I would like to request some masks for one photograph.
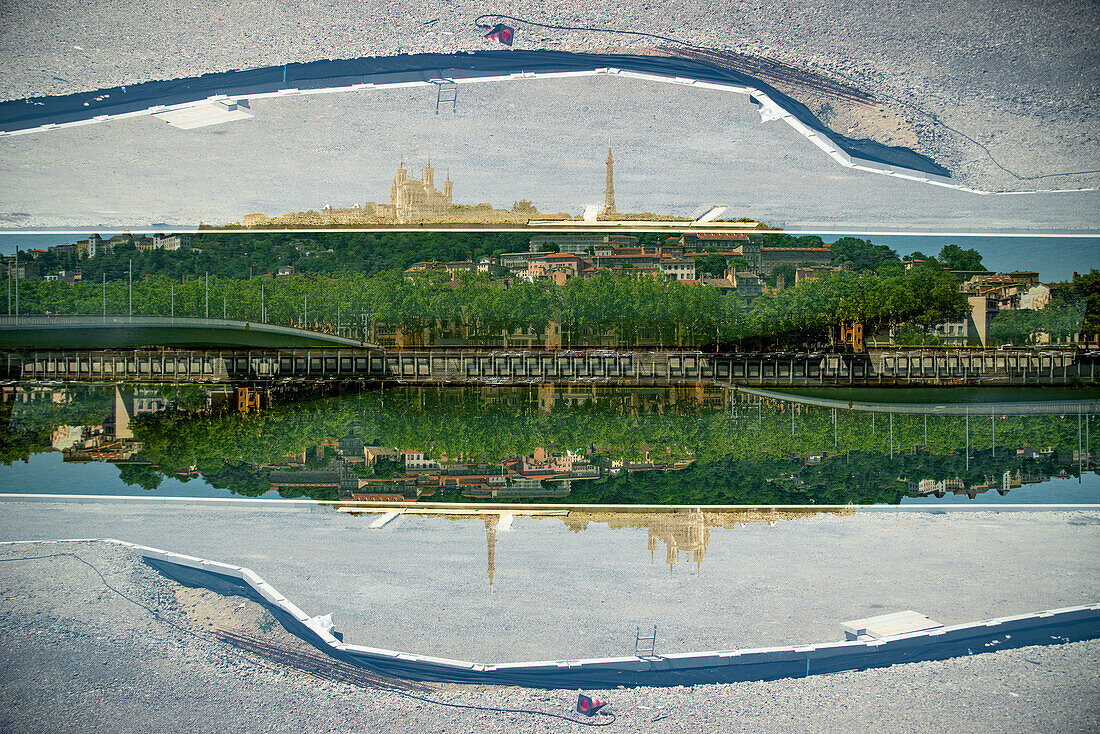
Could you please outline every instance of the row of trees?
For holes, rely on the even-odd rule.
[[[137,315],[208,316],[260,321],[264,312],[268,323],[303,324],[324,328],[369,322],[393,325],[414,336],[441,323],[460,323],[472,341],[515,329],[546,330],[551,322],[560,325],[563,344],[569,345],[583,329],[615,330],[622,344],[640,343],[644,331],[648,341],[669,345],[700,345],[750,340],[794,346],[825,343],[841,320],[857,319],[870,329],[911,321],[934,323],[966,313],[967,301],[957,293],[957,282],[940,268],[923,267],[886,277],[865,273],[838,273],[756,299],[751,308],[745,308],[734,292],[649,277],[604,274],[592,279],[571,279],[562,286],[522,281],[508,287],[486,277],[463,274],[453,282],[440,273],[426,273],[410,278],[395,270],[370,277],[354,272],[331,277],[298,276],[269,280],[210,277],[178,284],[164,277],[148,277],[132,285],[132,312]],[[22,313],[129,314],[131,293],[126,283],[25,281],[21,289]]]

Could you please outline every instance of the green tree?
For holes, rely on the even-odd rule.
[[[984,270],[981,253],[974,249],[963,249],[956,245],[950,244],[941,249],[938,259],[946,269],[964,271],[977,271]]]
[[[843,237],[834,242],[830,248],[832,264],[843,266],[853,271],[876,271],[885,261],[898,261],[898,256],[894,250],[884,245],[875,245],[866,240],[850,237]]]

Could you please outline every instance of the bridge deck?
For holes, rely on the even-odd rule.
[[[1097,354],[1068,351],[892,350],[863,355],[823,354],[722,355],[686,352],[544,351],[449,351],[302,348],[282,349],[33,350],[0,353],[0,364],[9,378],[29,380],[187,382],[235,382],[381,380],[413,384],[570,384],[669,385],[714,382],[763,387],[851,385],[1050,385],[1097,384]]]
[[[0,347],[19,349],[51,348],[114,349],[149,347],[274,348],[345,346],[378,349],[376,345],[343,336],[288,326],[237,320],[182,317],[137,316],[21,316],[0,317]]]

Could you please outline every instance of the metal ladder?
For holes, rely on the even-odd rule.
[[[437,86],[437,96],[435,113],[438,115],[442,104],[451,103],[453,112],[455,111],[457,102],[457,83],[450,79],[434,79],[430,81]]]
[[[654,651],[657,632],[657,626],[653,625],[652,635],[646,636],[641,636],[640,631],[640,627],[636,627],[636,636],[634,653],[635,657],[644,658],[651,658],[655,657]],[[648,651],[644,648],[648,642]]]

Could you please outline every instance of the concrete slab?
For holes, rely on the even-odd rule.
[[[384,527],[397,518],[401,514],[398,512],[387,512],[371,522],[368,527],[372,529],[378,529]]]
[[[182,109],[163,112],[154,114],[154,118],[162,121],[173,127],[186,130],[195,129],[253,117],[246,106],[231,102],[213,102],[213,103],[197,105]]]
[[[841,625],[848,640],[863,639],[880,639],[913,632],[935,629],[944,626],[928,617],[911,610],[904,611],[844,622]]]

